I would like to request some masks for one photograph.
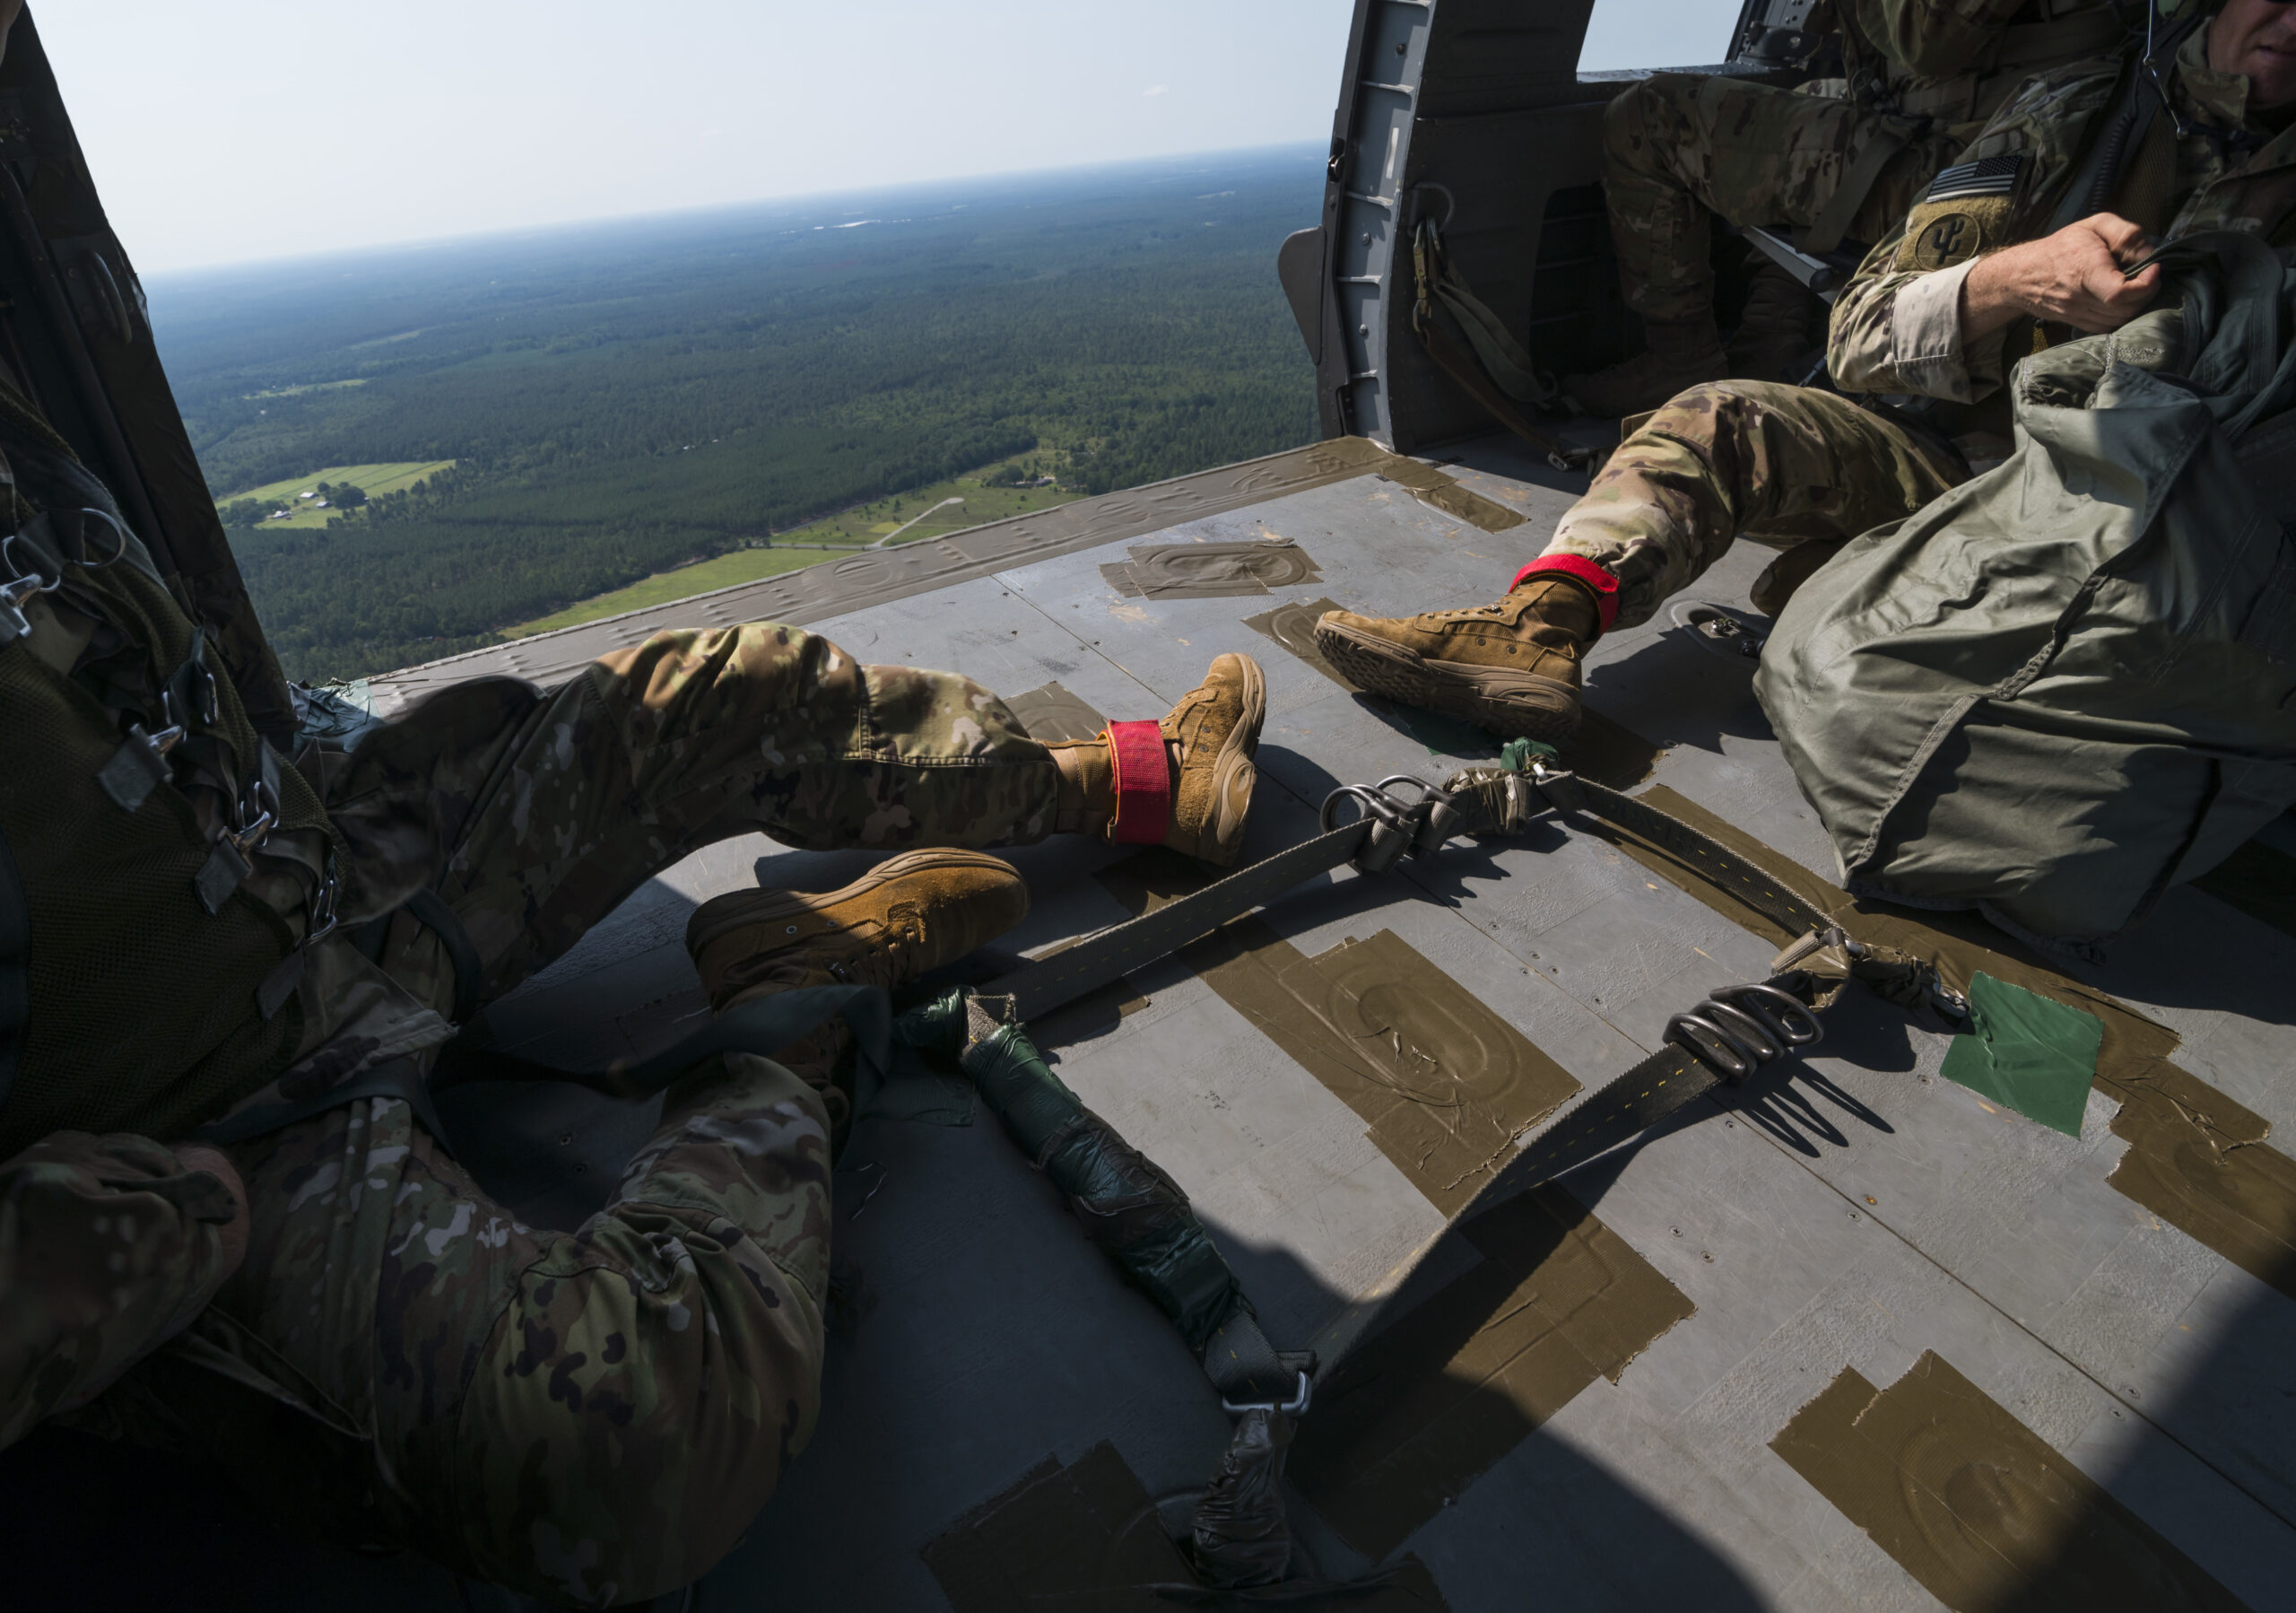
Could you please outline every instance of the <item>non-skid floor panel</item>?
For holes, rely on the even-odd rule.
[[[1815,1406],[1870,1444],[1920,1363],[1948,1370],[1997,1414],[1933,1483],[1952,1520],[2018,1524],[2001,1463],[2048,1469],[2053,1539],[2130,1542],[2257,1609],[2296,1584],[2296,1303],[2283,1269],[2293,1184],[2274,1125],[2296,1125],[2286,1061],[2296,950],[2254,879],[2179,893],[2106,965],[2057,968],[1992,939],[1986,972],[2099,1016],[2105,1069],[2069,1136],[1940,1077],[1947,1033],[1853,996],[1813,1055],[1698,1103],[1467,1238],[1438,1236],[1459,1184],[1559,1096],[1624,1070],[1711,987],[1761,975],[1779,937],[1625,843],[1547,821],[1517,840],[1463,843],[1374,879],[1344,870],[1310,883],[1194,954],[1145,967],[1040,1026],[1065,1080],[1186,1188],[1280,1344],[1345,1350],[1295,1449],[1299,1568],[1335,1581],[1403,1564],[1363,1607],[1934,1609],[1939,1593],[1883,1536],[1940,1516],[1813,1477],[1776,1445]],[[905,1085],[860,1120],[837,1174],[831,1338],[818,1433],[742,1543],[703,1587],[703,1605],[924,1609],[1140,1605],[1137,1588],[1175,1570],[1167,1539],[1224,1444],[1229,1424],[1161,1314],[1121,1283],[989,1117],[944,1085]],[[951,667],[1009,697],[1048,733],[1161,715],[1231,649],[1261,659],[1270,700],[1248,859],[1304,839],[1328,789],[1401,772],[1432,780],[1496,751],[1488,735],[1353,693],[1318,664],[1307,632],[1322,608],[1392,615],[1488,602],[1541,546],[1570,497],[1510,443],[1483,442],[1436,470],[1298,462],[1131,501],[1095,546],[1008,534],[886,563],[894,595],[865,606],[824,580],[817,626],[861,659]],[[1781,877],[1831,883],[1833,856],[1749,693],[1750,669],[1660,616],[1596,646],[1576,766],[1617,787],[1655,784],[1753,843]],[[508,1044],[566,1063],[658,1046],[700,1010],[682,926],[698,900],[751,883],[834,889],[875,855],[795,851],[751,835],[671,868],[488,1018]],[[648,1118],[544,1092],[499,1129],[483,1172],[559,1218],[596,1198],[552,1161],[581,1159],[602,1184]],[[1034,905],[982,970],[1119,919],[1152,893],[1131,851],[1068,837],[1012,851]],[[1318,575],[1245,597],[1125,596],[1101,574],[1141,547],[1292,545]],[[1742,548],[1700,578],[1694,594],[1737,606],[1768,553]],[[938,564],[958,581],[907,592]]]

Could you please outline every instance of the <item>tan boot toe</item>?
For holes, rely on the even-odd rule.
[[[714,1009],[762,989],[787,990],[804,974],[893,988],[969,953],[1014,926],[1029,911],[1028,889],[1016,870],[999,859],[972,850],[937,849],[894,856],[843,889],[825,894],[761,890],[732,893],[706,902],[690,917],[686,940]]]
[[[1202,684],[1180,701],[1161,724],[1167,743],[1179,747],[1167,846],[1219,866],[1231,866],[1239,853],[1257,779],[1255,755],[1265,718],[1265,692],[1263,670],[1251,657],[1231,652],[1214,658]]]

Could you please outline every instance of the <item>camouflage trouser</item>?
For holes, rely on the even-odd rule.
[[[364,1100],[230,1150],[246,1181],[254,1220],[250,1256],[199,1328],[284,1385],[335,1430],[161,1356],[120,1420],[127,1432],[201,1445],[257,1486],[266,1504],[344,1538],[410,1545],[452,1566],[557,1601],[589,1606],[652,1594],[697,1577],[733,1544],[813,1429],[821,1365],[830,1217],[829,1127],[820,1097],[779,1064],[735,1053],[693,1069],[668,1092],[661,1124],[604,1211],[572,1235],[526,1227],[490,1199],[396,1100]],[[757,829],[808,847],[980,846],[1039,839],[1054,823],[1057,771],[992,694],[953,675],[858,665],[822,638],[756,624],[732,631],[660,634],[544,697],[505,681],[453,689],[367,740],[329,797],[361,859],[353,892],[425,878],[448,900],[479,951],[490,998],[556,956],[652,873],[709,841]],[[453,1000],[453,970],[436,936],[401,918],[382,956],[387,970],[436,1008]]]
[[[179,1331],[208,1301],[228,1270],[222,1225],[232,1218],[236,1205],[226,1184],[157,1142],[133,1136],[59,1132],[0,1164],[0,1449],[13,1443],[41,1419],[83,1404],[152,1348]]]
[[[1884,118],[1851,101],[1814,96],[1724,77],[1658,73],[1618,95],[1605,111],[1604,181],[1625,302],[1644,318],[1687,319],[1712,309],[1714,292],[1709,256],[1710,218],[1717,214],[1732,225],[1808,226],[1864,152],[1888,127]],[[1854,218],[1849,238],[1874,241],[1897,223],[1962,142],[1942,131],[1916,140],[1885,163]]]
[[[1618,626],[1648,620],[1662,601],[1701,575],[1741,536],[1781,550],[1812,540],[1845,539],[1901,519],[1968,478],[1953,450],[1834,393],[1770,383],[1729,381],[1698,386],[1677,396],[1624,440],[1559,525],[1544,553],[1578,554],[1598,562],[1620,580]]]

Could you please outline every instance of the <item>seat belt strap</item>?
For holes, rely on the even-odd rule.
[[[1837,250],[1887,163],[1928,131],[1930,118],[1888,118],[1883,120],[1871,140],[1845,171],[1839,184],[1820,209],[1796,246],[1801,253],[1815,257]]]

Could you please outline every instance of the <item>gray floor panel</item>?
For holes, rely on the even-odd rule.
[[[1886,1385],[1935,1349],[2253,1606],[2296,1564],[2283,1378],[2290,1303],[2104,1185],[2122,1148],[2101,1096],[2075,1139],[1999,1111],[1935,1074],[1946,1039],[1874,1004],[1819,1056],[1581,1169],[1567,1184],[1697,1306],[1610,1382],[1597,1380],[1411,1539],[1456,1608],[1516,1606],[1526,1583],[1557,1608],[1637,1607],[1690,1593],[1725,1607],[1929,1607],[1929,1593],[1768,1449],[1768,1440],[1845,1366]],[[865,1295],[832,1366],[821,1437],[718,1583],[813,1559],[851,1484],[883,1499],[865,1584],[890,1605],[940,1605],[915,1553],[940,1528],[1049,1452],[1067,1460],[1109,1436],[1154,1494],[1198,1485],[1219,1422],[1160,1321],[1114,1283],[983,1115],[967,1130],[873,1121],[841,1178],[879,1183],[839,1245]],[[1484,738],[1354,696],[1240,622],[1291,595],[1384,614],[1474,603],[1497,594],[1567,499],[1483,475],[1469,484],[1537,518],[1496,536],[1464,526],[1388,483],[1349,482],[1178,528],[1157,541],[1292,538],[1323,577],[1270,598],[1123,598],[1099,574],[1123,546],[1074,554],[828,624],[858,655],[948,665],[1008,691],[1056,678],[1110,716],[1145,716],[1193,684],[1213,652],[1243,647],[1267,668],[1271,704],[1252,856],[1309,833],[1310,808],[1335,781],[1405,771],[1432,778],[1492,753]],[[1057,1051],[1063,1077],[1182,1179],[1283,1337],[1342,1318],[1441,1224],[1349,1110],[1192,974],[1168,964],[1133,980],[1146,1005]],[[1382,881],[1336,875],[1272,909],[1267,924],[1306,954],[1391,929],[1589,1085],[1617,1072],[1709,986],[1761,974],[1771,948],[1593,837],[1545,828],[1516,843],[1462,847]],[[1653,776],[1828,877],[1833,856],[1752,702],[1750,668],[1717,656],[1665,619],[1608,638],[1591,660],[1590,704],[1660,747]],[[2268,1113],[2288,1102],[2251,985],[2281,962],[2287,938],[2184,892],[2161,917],[2203,933],[2235,975],[2161,1011],[2192,1039],[2187,1066]],[[1113,854],[1045,850],[1027,946],[1120,915],[1089,874]],[[1768,554],[1742,549],[1700,582],[1698,596],[1735,604]],[[1302,1538],[1334,1571],[1361,1561],[1310,1516]],[[2118,963],[2095,978],[2135,1002],[2154,973]],[[785,852],[758,864],[760,877],[789,879],[803,860]]]
[[[1410,1537],[1452,1609],[1927,1609],[1938,1604],[1909,1572],[1770,1447],[1781,1427],[1847,1368],[1886,1388],[1932,1350],[2250,1607],[2275,1606],[2296,1574],[2296,1304],[2107,1184],[2126,1147],[2094,1094],[2078,1138],[2045,1129],[1941,1077],[1947,1036],[1853,990],[1818,1053],[1691,1109],[1566,1178],[1565,1188],[1695,1309],[1522,1436]],[[1070,1462],[1105,1439],[1173,1517],[1204,1482],[1229,1427],[1195,1365],[1148,1301],[1122,1285],[984,1109],[913,1075],[860,1121],[839,1173],[832,1337],[819,1433],[741,1547],[704,1584],[705,1606],[946,1608],[919,1548],[1048,1455]],[[1496,597],[1570,501],[1552,475],[1507,443],[1478,443],[1448,472],[1529,520],[1494,535],[1431,508],[1399,484],[1363,476],[839,616],[818,626],[860,659],[952,667],[1007,695],[1056,681],[1110,719],[1156,718],[1222,650],[1248,650],[1266,669],[1270,703],[1248,859],[1303,840],[1333,785],[1405,772],[1432,780],[1496,752],[1478,732],[1354,694],[1242,621],[1287,601],[1326,597],[1377,615],[1473,605]],[[1352,1338],[1444,1219],[1341,1099],[1184,963],[1166,960],[1047,1030],[1061,1077],[1186,1187],[1283,1344]],[[1340,872],[1291,893],[1261,920],[1309,956],[1389,930],[1588,1087],[1630,1067],[1709,988],[1762,976],[1774,949],[1596,836],[1547,822],[1517,841],[1461,844],[1380,878]],[[868,853],[805,853],[746,835],[669,869],[489,1017],[506,1045],[585,1062],[661,1046],[705,1011],[681,938],[695,902],[754,883],[825,890],[868,868]],[[1652,777],[1829,879],[1836,864],[1751,694],[1751,664],[1719,657],[1665,616],[1606,638],[1589,659],[1589,706],[1657,747]],[[2066,967],[2181,1033],[2183,1066],[2279,1125],[2296,1124],[2285,1060],[2296,940],[2187,889],[2102,967]],[[522,1135],[487,1167],[558,1215],[613,1171],[648,1115],[566,1090],[533,1094],[523,1120],[468,1096],[472,1121]],[[1265,596],[1126,598],[1100,573],[1134,543],[1257,540],[1297,542],[1322,578]],[[1130,852],[1067,838],[1012,853],[1032,886],[1031,915],[995,950],[1007,960],[1126,916],[1096,876]],[[1367,1565],[1333,1526],[1294,1495],[1303,1565],[1336,1575]],[[1447,1240],[1375,1328],[1474,1273],[1479,1256]],[[1737,607],[1769,552],[1742,545],[1692,591]]]

